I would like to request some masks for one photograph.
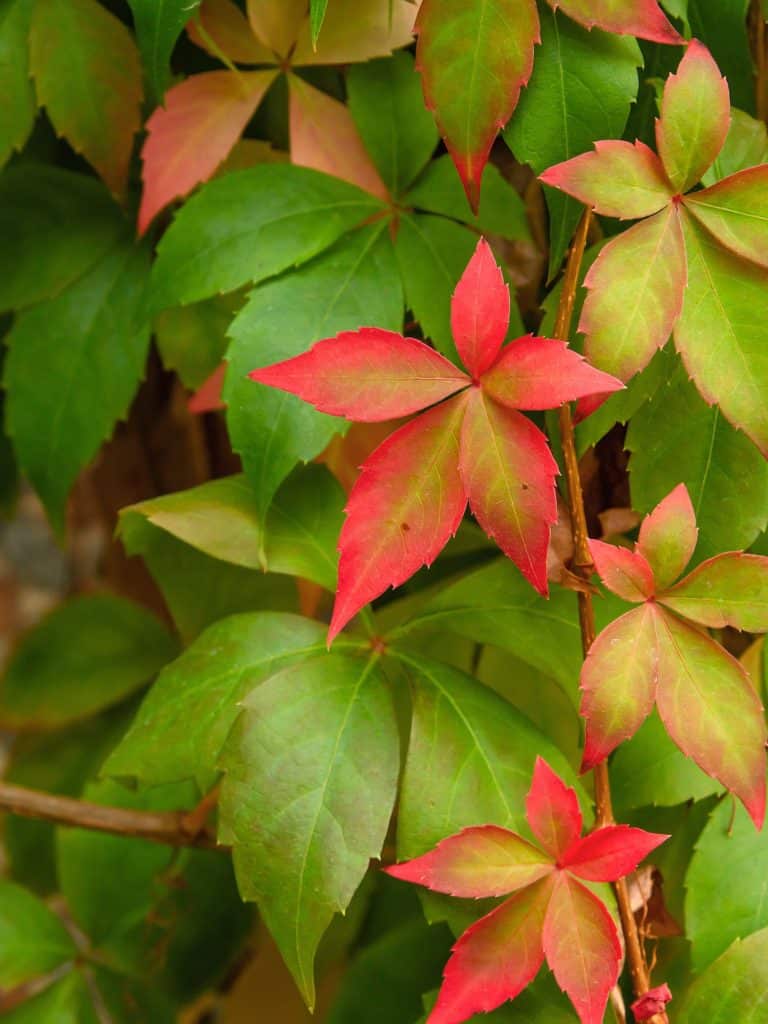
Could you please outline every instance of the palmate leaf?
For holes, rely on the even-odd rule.
[[[522,337],[500,351],[509,321],[509,295],[485,240],[481,239],[451,301],[451,323],[457,348],[463,354],[473,378],[460,375],[445,360],[407,338],[392,339],[371,329],[322,341],[311,353],[251,372],[254,379],[310,400],[320,411],[371,420],[406,414],[432,405],[439,395],[452,395],[394,433],[367,459],[347,505],[348,518],[341,534],[339,584],[329,640],[367,603],[390,586],[397,586],[425,564],[429,565],[458,527],[468,500],[482,527],[541,592],[546,594],[546,556],[550,527],[556,518],[554,483],[557,467],[544,436],[517,408],[549,408],[588,394],[618,390],[619,381],[595,370],[562,342]],[[367,398],[377,374],[384,385],[379,396]]]
[[[40,104],[44,106],[56,131],[91,163],[113,193],[122,195],[126,186],[134,135],[139,130],[142,87],[140,59],[133,37],[125,25],[95,0],[35,0],[30,37],[30,66]]]
[[[695,518],[682,484],[652,513],[634,553],[635,582],[630,594],[627,571],[618,572],[627,555],[611,554],[609,546],[592,541],[596,566],[603,583],[626,600],[644,599],[641,605],[609,625],[594,641],[581,673],[582,711],[588,723],[583,767],[591,767],[609,754],[620,742],[634,734],[656,704],[665,727],[677,746],[706,772],[720,781],[740,798],[759,829],[765,813],[765,758],[766,726],[760,701],[743,666],[704,632],[678,614],[685,614],[700,625],[730,624],[768,630],[768,607],[762,593],[768,577],[768,559],[733,553],[709,560],[676,586],[656,589],[649,562],[669,581],[672,570],[683,567],[695,544]],[[744,607],[744,589],[756,598],[752,607]],[[709,593],[716,584],[723,586],[721,596]]]
[[[397,723],[393,704],[376,657],[324,654],[278,672],[243,700],[241,713],[226,742],[220,763],[225,772],[220,801],[219,839],[234,846],[234,863],[242,896],[257,901],[261,912],[308,1005],[314,1005],[313,960],[318,943],[335,913],[345,911],[372,858],[380,855],[395,797],[400,761]]]

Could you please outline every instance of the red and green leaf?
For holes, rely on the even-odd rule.
[[[603,140],[595,143],[595,149],[549,168],[539,176],[544,183],[565,192],[591,207],[599,214],[622,219],[636,219],[654,214],[667,205],[674,193],[666,178],[661,163],[655,153],[642,142],[631,143],[618,140]]]
[[[765,755],[766,733],[764,713],[759,699],[742,665],[707,635],[669,613],[658,608],[656,617],[658,672],[657,702],[661,718],[672,739],[687,756],[739,797],[758,828],[762,826],[765,811],[766,771]]]
[[[534,0],[423,0],[415,29],[418,35],[417,66],[422,75],[426,104],[435,114],[439,128],[459,173],[472,208],[477,211],[482,173],[498,130],[506,124],[516,106],[521,88],[528,82],[533,66],[534,44],[539,41],[539,22]]]
[[[442,841],[432,850],[422,856],[386,869],[387,873],[399,879],[424,886],[431,890],[465,898],[499,897],[528,886],[551,873],[554,867],[552,860],[535,847],[512,831],[492,825],[468,828]]]
[[[589,540],[589,546],[596,570],[605,586],[624,600],[633,603],[644,601],[653,595],[655,587],[653,572],[645,557],[641,553],[597,540]]]
[[[570,17],[589,28],[598,27],[608,32],[631,35],[654,42],[676,45],[681,44],[683,40],[668,20],[655,0],[549,0],[552,7],[563,11]]]
[[[680,484],[662,500],[642,522],[636,550],[645,557],[652,569],[659,590],[665,589],[680,576],[688,564],[696,547],[698,536],[695,514],[686,485]]]
[[[656,125],[657,147],[667,176],[676,193],[685,192],[697,183],[716,158],[726,139],[730,122],[730,102],[728,86],[707,48],[695,38],[689,45],[676,73],[670,75],[665,84],[661,107],[661,116]]]
[[[495,363],[506,335],[510,316],[510,299],[508,286],[487,242],[482,238],[457,285],[451,300],[451,327],[457,350],[463,363],[474,379],[478,378]]]
[[[625,825],[613,825],[603,827],[575,841],[569,848],[560,862],[560,866],[567,869],[586,881],[601,882],[610,882],[618,880],[634,871],[642,860],[670,837],[666,835],[652,833]]]
[[[617,980],[621,958],[621,948],[615,923],[604,904],[583,885],[563,872],[559,874],[547,909],[543,933],[543,943],[546,960],[562,990],[568,995],[578,1014],[582,1024],[602,1024],[609,994]]]
[[[732,175],[701,191],[692,193],[683,200],[690,213],[712,233],[722,245],[749,260],[768,267],[768,163]]]
[[[578,839],[582,828],[582,817],[577,797],[574,789],[565,785],[562,779],[555,774],[543,758],[537,756],[531,787],[526,798],[526,816],[532,831],[543,847],[554,859],[559,860]]]
[[[231,151],[275,77],[276,71],[233,72],[221,70],[194,75],[169,90],[166,94],[163,106],[157,108],[147,122],[147,138],[142,149],[144,187],[138,220],[139,234],[143,233],[157,213],[174,199],[187,195],[195,186],[209,179]]]
[[[473,389],[469,395],[461,436],[461,475],[472,511],[483,529],[499,546],[541,594],[548,593],[546,558],[551,526],[557,519],[554,481],[558,470],[545,437],[537,427],[521,413],[504,407],[483,395],[480,389]]]
[[[340,536],[339,584],[329,634],[329,643],[358,611],[390,586],[398,586],[424,565],[430,565],[457,529],[465,511],[467,498],[458,467],[460,427],[465,405],[465,397],[459,396],[428,411],[395,432],[367,460],[349,498],[346,521]]]
[[[732,552],[717,556],[702,563],[682,581],[659,597],[661,603],[683,616],[709,628],[729,627],[756,633],[768,633],[768,557]]]
[[[251,372],[252,379],[297,395],[323,412],[363,422],[385,421],[417,412],[447,397],[471,383],[469,378],[445,358],[422,342],[379,328],[362,328],[319,341],[307,352],[288,360]]]
[[[577,330],[586,335],[585,356],[596,366],[626,381],[648,364],[657,349],[666,343],[682,309],[686,282],[686,263],[684,241],[677,207],[670,206],[618,235],[607,244],[587,273],[584,284],[588,291]]]

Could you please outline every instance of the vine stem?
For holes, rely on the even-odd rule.
[[[82,800],[60,796],[0,781],[0,810],[22,816],[121,836],[139,838],[176,847],[191,847],[213,849],[227,849],[217,846],[215,838],[205,827],[205,818],[210,807],[209,797],[205,797],[198,807],[188,812],[176,811],[160,812],[140,811],[97,804]]]
[[[570,406],[566,404],[559,410],[559,425],[574,545],[573,572],[588,581],[593,571],[583,495],[576,449],[574,428]],[[591,220],[591,210],[587,207],[580,221],[567,260],[554,330],[555,337],[568,341],[582,262]],[[633,988],[636,998],[644,994],[650,989],[650,976],[642,943],[632,909],[626,879],[621,879],[613,885],[617,901]],[[593,768],[597,827],[614,823],[607,760]],[[592,594],[586,589],[577,593],[583,653],[585,658],[595,639],[596,634]],[[655,1014],[650,1024],[668,1024],[667,1014]]]

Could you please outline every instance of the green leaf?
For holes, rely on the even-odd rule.
[[[747,32],[747,12],[750,0],[688,0],[688,15],[692,36],[706,44],[724,76],[728,81],[732,105],[752,113],[755,108],[752,63]]]
[[[730,800],[722,800],[714,810],[698,841],[686,879],[686,933],[691,943],[693,968],[697,972],[701,971],[724,952],[734,940],[745,937],[768,926],[768,903],[765,899],[765,866],[768,855],[768,833],[764,830],[758,833],[743,808],[735,808]]]
[[[37,110],[37,105],[33,86],[29,77],[28,38],[31,19],[31,0],[1,0],[0,5],[0,93],[3,97],[3,104],[0,110],[0,166],[5,163],[13,151],[23,147],[33,127]]]
[[[503,136],[517,159],[530,165],[537,174],[551,166],[588,150],[595,140],[620,137],[638,90],[637,68],[642,65],[642,54],[635,39],[583,28],[571,20],[546,9],[541,9],[541,45],[537,50],[533,75]],[[581,205],[558,191],[545,187],[545,195],[550,215],[550,244],[549,277],[556,275],[580,215]]]
[[[55,130],[94,167],[113,193],[122,194],[126,187],[134,137],[141,124],[142,77],[139,55],[132,35],[124,24],[95,0],[36,0],[33,11],[30,39],[30,65],[40,104],[45,107]]]
[[[151,842],[79,829],[59,829],[57,837],[57,860],[61,891],[71,915],[112,966],[186,1002],[220,979],[238,952],[249,929],[251,914],[239,898],[230,861],[215,851],[188,850],[180,852]],[[188,807],[194,799],[191,786],[164,786],[137,793],[106,780],[88,787],[84,796],[94,802],[138,810],[176,810]]]
[[[768,519],[768,464],[747,438],[729,424],[717,406],[708,406],[697,393],[683,367],[679,367],[646,404],[632,417],[625,444],[631,454],[629,465],[632,506],[643,514],[647,513],[680,482],[685,482],[695,510],[700,534],[695,559],[700,561],[724,550],[738,550],[748,547],[765,527]],[[737,475],[732,470],[737,464],[740,468]]]
[[[164,626],[141,606],[115,596],[104,594],[72,599],[55,610],[23,638],[7,668],[0,692],[0,719],[16,728],[54,728],[93,714],[114,704],[149,681],[176,652],[176,643]]]
[[[202,0],[128,0],[133,15],[137,39],[152,97],[159,104],[170,81],[169,61],[175,44],[185,24],[192,19]]]
[[[212,558],[154,526],[142,516],[126,515],[120,521],[120,535],[128,554],[141,556],[162,593],[172,618],[183,640],[188,643],[210,624],[232,614],[260,609],[295,611],[299,603],[295,582],[287,577],[269,576],[259,571],[238,566]]]
[[[306,168],[281,164],[265,164],[219,177],[204,186],[181,209],[159,245],[153,276],[153,308],[158,311],[171,306],[183,305],[258,282],[313,258],[350,230],[383,210],[379,201],[350,184]]]
[[[104,258],[127,228],[124,217],[101,183],[92,178],[53,167],[24,163],[8,168],[0,177],[0,310],[17,310],[56,295]]]
[[[104,765],[103,774],[136,778],[149,786],[194,778],[201,793],[209,790],[216,780],[219,754],[239,711],[240,702],[258,685],[288,664],[326,651],[324,625],[288,613],[258,612],[224,618],[206,629],[178,659],[164,669],[145,698],[128,732]]]
[[[148,251],[124,238],[81,278],[54,297],[20,314],[6,339],[10,350],[6,361],[4,383],[7,390],[7,426],[20,464],[42,499],[52,523],[60,533],[64,530],[66,497],[80,470],[92,459],[119,419],[125,416],[143,372],[150,333],[145,301],[149,266]]]
[[[79,797],[86,782],[95,777],[105,758],[126,729],[135,710],[135,700],[129,700],[105,712],[65,729],[50,733],[33,733],[16,737],[13,744],[10,761],[3,777],[10,783],[69,797]],[[3,838],[10,874],[15,880],[42,895],[47,895],[57,889],[54,849],[54,825],[47,822],[9,814],[3,825]]]
[[[506,558],[498,559],[442,589],[406,623],[390,633],[390,640],[424,631],[455,632],[481,644],[492,644],[507,650],[528,665],[557,681],[578,704],[577,684],[582,658],[575,598],[572,592],[554,588],[548,601],[538,594]]]
[[[450,300],[454,290],[476,247],[477,236],[462,225],[441,217],[419,214],[406,214],[401,218],[395,243],[395,249],[405,292],[406,303],[420,323],[425,337],[431,339],[438,350],[455,362],[459,361],[450,326]]]
[[[0,948],[2,952],[0,959],[0,987],[9,989],[48,973],[77,956],[77,948],[59,917],[46,907],[38,898],[22,887],[4,879],[0,879]]]
[[[156,316],[154,323],[155,339],[160,356],[166,369],[175,370],[186,387],[196,390],[204,383],[223,361],[227,345],[227,332],[230,324],[241,303],[241,295],[237,293],[211,298],[191,305],[167,309]]]
[[[441,971],[450,954],[451,932],[443,925],[430,925],[417,921],[394,928],[362,951],[351,964],[344,976],[340,989],[327,1018],[327,1024],[391,1024],[395,1020],[400,1024],[413,1024],[421,1015],[421,994],[439,982]]]
[[[243,709],[228,738],[221,761],[225,773],[220,802],[219,839],[232,845],[236,873],[242,897],[255,901],[308,1005],[314,1005],[313,963],[317,945],[335,913],[345,911],[365,873],[370,859],[380,854],[395,799],[400,760],[397,723],[393,704],[377,658],[328,653],[281,670],[241,701]]]
[[[424,105],[420,81],[414,67],[413,56],[402,50],[391,57],[353,65],[348,72],[347,85],[349,107],[365,146],[394,197],[399,197],[417,176],[433,153],[438,141],[438,134],[432,117]]]
[[[328,0],[310,0],[310,23],[313,47],[316,45],[325,16],[328,3]]]
[[[675,1014],[676,1024],[699,1024],[703,1021],[713,1024],[764,1024],[768,1019],[768,927],[742,941],[737,940],[708,970],[695,980]]]
[[[432,161],[403,199],[403,204],[428,212],[440,214],[468,225],[480,232],[498,235],[513,240],[530,240],[530,232],[524,203],[519,194],[494,165],[488,165],[484,173],[481,189],[480,211],[476,217],[472,212],[450,156],[445,155]]]
[[[706,775],[673,744],[655,710],[633,737],[619,747],[611,762],[611,787],[616,807],[623,812],[648,805],[671,806],[691,799],[698,800],[715,793],[721,792],[723,787],[715,780]]]
[[[255,289],[231,328],[232,343],[228,353],[229,367],[223,395],[228,405],[228,424],[233,448],[241,455],[246,474],[255,492],[258,518],[262,521],[278,487],[299,461],[307,461],[320,453],[335,433],[344,431],[346,421],[320,413],[296,397],[246,379],[251,370],[305,352],[316,340],[365,325],[397,330],[402,327],[403,299],[390,241],[383,228],[372,226],[355,233],[321,257],[297,271]]]
[[[293,475],[281,489],[269,512],[265,531],[259,527],[257,502],[246,478],[239,475],[208,482],[197,487],[130,506],[121,512],[121,517],[143,516],[152,524],[212,558],[253,569],[265,568],[271,571],[308,578],[331,590],[335,590],[337,557],[336,544],[343,520],[344,496],[340,486],[324,467],[311,466]]]
[[[747,168],[768,162],[768,131],[764,123],[735,108],[732,107],[730,128],[724,145],[713,164],[703,175],[702,182],[706,187],[724,178]]]

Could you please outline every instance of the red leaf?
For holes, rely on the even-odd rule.
[[[615,620],[599,634],[592,646],[582,668],[580,683],[582,698],[580,712],[587,722],[582,771],[588,770],[608,756],[619,743],[633,735],[652,710],[656,694],[657,664],[655,618],[657,610],[655,605],[646,603]]]
[[[604,904],[583,885],[565,873],[559,873],[546,915],[543,933],[543,943],[546,959],[558,983],[570,998],[582,1024],[602,1024],[609,994],[618,977],[621,957],[621,948],[615,924]]]
[[[665,16],[655,0],[613,0],[548,0],[554,9],[560,9],[572,18],[590,29],[596,26],[608,32],[631,35],[655,42],[676,45],[682,44],[683,40]]]
[[[648,854],[668,839],[669,835],[656,834],[624,825],[612,825],[601,828],[575,841],[561,858],[559,866],[568,869],[584,880],[596,882],[613,882],[631,873]]]
[[[554,480],[558,470],[546,439],[539,429],[521,413],[506,408],[483,396],[479,387],[470,392],[461,437],[460,465],[462,478],[472,511],[483,529],[515,563],[538,591],[546,596],[548,591],[546,561],[551,526],[557,518]]]
[[[677,73],[669,76],[665,83],[661,107],[661,117],[656,123],[657,148],[667,176],[677,194],[685,192],[697,183],[714,161],[723,146],[730,124],[730,102],[728,86],[707,48],[695,38],[690,43],[679,65]]]
[[[142,150],[144,187],[138,219],[138,233],[143,234],[156,214],[174,199],[186,195],[198,184],[209,179],[234,146],[277,73],[270,70],[250,72],[211,71],[192,76],[165,93],[165,106],[157,108],[147,122],[148,134]]]
[[[553,887],[553,877],[543,879],[517,894],[467,929],[456,944],[444,972],[444,980],[437,1002],[426,1024],[460,1024],[479,1012],[489,1012],[508,1000],[514,998],[533,980],[543,963],[542,932]]]
[[[430,565],[448,540],[457,530],[466,506],[466,493],[458,470],[459,432],[466,402],[465,396],[459,396],[431,409],[395,432],[367,460],[347,505],[347,518],[341,533],[338,591],[328,637],[329,644],[340,630],[362,607],[389,587],[398,586],[424,565]]]
[[[227,367],[225,362],[220,364],[189,399],[187,405],[189,412],[195,414],[203,414],[224,408],[222,393]]]
[[[537,756],[531,787],[526,798],[526,816],[532,831],[543,847],[554,859],[559,860],[580,835],[582,826],[582,816],[574,789],[565,785],[561,778],[555,774],[543,758]]]
[[[660,602],[687,618],[710,628],[730,627],[756,633],[768,633],[768,557],[732,552],[720,555],[701,563],[683,580],[659,598]]]
[[[550,873],[555,865],[541,851],[513,832],[497,826],[486,825],[468,828],[442,841],[432,850],[420,857],[385,869],[391,876],[454,896],[468,898],[498,897],[527,886]]]
[[[469,378],[441,355],[422,342],[379,328],[362,328],[358,331],[342,332],[335,337],[318,341],[307,353],[252,372],[251,379],[297,395],[323,412],[363,422],[383,421],[410,414],[425,408],[456,392],[470,383]]]
[[[492,5],[480,0],[423,0],[415,25],[418,37],[417,68],[421,72],[426,103],[435,113],[439,128],[460,175],[471,206],[477,213],[482,173],[498,130],[506,124],[516,107],[521,87],[527,83],[533,67],[534,44],[540,40],[538,16],[534,0],[500,0]]]
[[[637,551],[646,558],[655,576],[657,587],[662,590],[669,586],[684,571],[694,552],[698,537],[695,514],[686,486],[681,483],[664,498],[642,522],[637,543]]]
[[[623,382],[594,368],[578,353],[562,341],[528,335],[514,340],[503,351],[500,357],[480,382],[486,393],[507,407],[528,410],[541,410],[555,408],[566,402],[597,393],[609,394],[624,388]]]
[[[593,207],[598,214],[623,219],[636,219],[656,213],[668,203],[674,193],[667,180],[660,160],[652,150],[640,141],[633,143],[615,140],[595,141],[595,149],[549,168],[539,176],[540,180],[573,196],[585,204]]]
[[[386,202],[390,199],[388,191],[364,145],[347,106],[310,85],[295,75],[289,75],[289,88],[290,151],[292,163],[326,173],[351,183]]]
[[[589,546],[597,573],[607,588],[624,600],[635,603],[644,601],[654,594],[654,577],[650,566],[642,554],[597,540],[589,540]]]
[[[458,353],[473,378],[479,378],[496,360],[507,332],[510,313],[510,296],[500,268],[496,263],[488,243],[481,237],[472,257],[454,291],[451,304],[451,326]]]

